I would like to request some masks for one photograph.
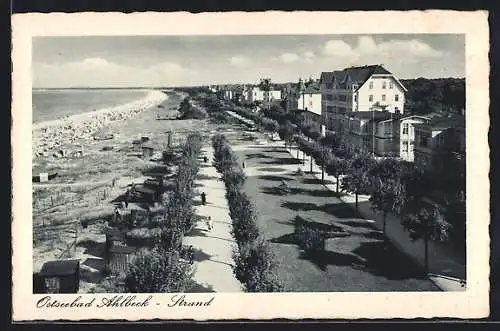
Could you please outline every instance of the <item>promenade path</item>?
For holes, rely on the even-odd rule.
[[[233,248],[237,246],[230,232],[232,226],[225,194],[225,186],[216,170],[212,165],[213,155],[213,150],[211,146],[202,150],[202,155],[207,156],[209,162],[201,164],[198,178],[195,182],[196,190],[199,194],[205,191],[207,199],[206,205],[200,204],[196,206],[196,213],[202,217],[202,221],[197,224],[192,232],[184,237],[183,245],[192,245],[195,251],[194,262],[195,270],[193,280],[205,290],[194,290],[190,292],[243,292],[241,283],[234,277],[232,269],[234,262],[232,258]],[[210,215],[214,227],[209,230],[205,220]]]

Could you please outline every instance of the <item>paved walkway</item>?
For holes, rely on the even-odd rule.
[[[466,267],[464,262],[453,249],[444,243],[440,243],[429,241],[429,277],[437,286],[446,291],[455,291],[466,290],[462,285],[461,280],[466,278]],[[386,219],[386,234],[393,244],[419,264],[424,266],[424,244],[423,240],[411,241],[408,234],[400,223],[400,219],[397,215],[389,214]],[[369,202],[369,196],[363,195],[358,196],[358,202],[359,213],[377,228],[381,231],[383,224],[382,216],[373,211]],[[306,160],[302,169],[305,171],[310,171],[310,158],[299,150],[297,157],[297,151],[296,147],[288,147],[287,150],[293,157]],[[332,191],[336,191],[336,178],[325,173],[326,187]],[[354,204],[355,200],[355,195],[346,194],[339,198],[344,202],[348,204]],[[316,178],[321,179],[321,167],[317,165],[313,159],[313,171]],[[273,143],[275,146],[284,147],[284,142]]]
[[[200,178],[195,181],[196,188],[200,194],[205,191],[207,199],[207,204],[196,206],[196,212],[204,219],[210,216],[214,227],[209,231],[207,224],[203,221],[198,223],[190,236],[184,236],[184,245],[192,245],[195,250],[194,266],[195,270],[193,280],[200,285],[215,292],[243,292],[242,285],[233,275],[232,266],[234,262],[232,258],[232,253],[236,244],[231,234],[231,222],[227,202],[225,196],[225,188],[224,184],[216,170],[211,163],[213,159],[213,149],[210,147],[201,152],[210,159],[206,165],[202,163],[199,173]]]

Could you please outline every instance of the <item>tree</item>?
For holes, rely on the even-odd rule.
[[[407,170],[404,163],[398,160],[391,158],[387,158],[375,163],[373,167],[368,171],[371,179],[370,200],[374,209],[383,213],[383,228],[384,236],[386,233],[386,217],[388,213],[395,212],[399,212],[404,206],[407,200],[406,192],[404,183],[402,181]]]
[[[444,241],[448,240],[451,226],[444,218],[440,211],[436,207],[431,211],[425,208],[422,208],[416,212],[407,213],[401,222],[403,226],[409,233],[410,239],[413,240],[424,239],[424,254],[425,272],[429,272],[428,243],[429,240],[440,241]]]
[[[395,212],[399,212],[404,205],[405,201],[406,201],[404,187],[397,176],[396,178],[383,180],[381,178],[377,178],[373,186],[370,198],[373,208],[381,212],[383,216],[383,232],[386,236],[386,217],[388,213]]]
[[[355,202],[356,210],[358,210],[358,198],[359,194],[368,193],[370,189],[370,180],[369,171],[373,166],[375,161],[368,153],[362,152],[356,155],[356,157],[349,162],[347,168],[346,175],[343,179],[341,187],[344,190],[355,194]]]
[[[347,166],[347,161],[329,153],[329,155],[326,161],[326,170],[329,175],[333,175],[336,179],[336,192],[339,193],[339,189],[340,177],[342,175],[346,172]]]
[[[279,129],[279,125],[277,121],[270,119],[266,119],[268,118],[262,120],[264,128],[267,132],[268,131],[273,134]]]
[[[286,144],[291,142],[294,133],[294,129],[291,122],[288,119],[284,124],[280,125],[278,132],[279,135],[281,139],[285,141],[285,147],[286,149]]]

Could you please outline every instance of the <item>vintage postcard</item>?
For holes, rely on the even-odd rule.
[[[489,315],[489,150],[487,137],[489,126],[488,12],[418,11],[358,12],[166,13],[136,13],[25,14],[13,16],[13,100],[12,104],[13,178],[13,317],[14,321],[45,320],[125,319],[133,321],[152,319],[328,319],[444,317],[477,318]]]

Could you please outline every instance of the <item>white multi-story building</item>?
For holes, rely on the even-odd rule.
[[[404,110],[405,95],[406,89],[402,84],[395,76],[380,65],[369,65],[371,66],[351,67],[340,71],[326,72],[322,73],[320,79],[320,85],[322,96],[322,111],[323,115],[327,121],[328,128],[335,131],[341,130],[340,125],[341,119],[345,114],[353,112],[376,111],[384,111],[397,114],[403,114]]]
[[[322,97],[321,92],[317,86],[309,86],[304,90],[300,92],[299,97],[297,101],[297,109],[303,110],[307,120],[311,120],[320,123],[322,116],[322,102],[321,104]]]
[[[268,90],[266,94],[265,92],[265,100],[271,102],[277,100],[281,100],[282,95],[281,90],[275,90],[271,89],[269,92]]]
[[[262,90],[258,87],[251,87],[248,92],[248,100],[249,102],[253,102],[260,101],[260,102],[264,101],[264,91]]]

